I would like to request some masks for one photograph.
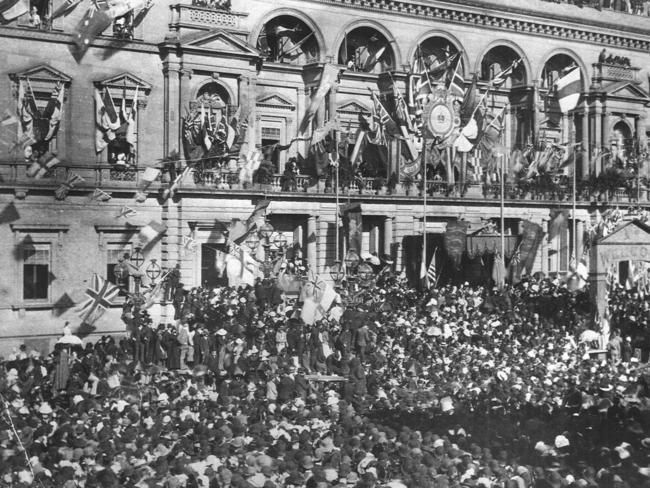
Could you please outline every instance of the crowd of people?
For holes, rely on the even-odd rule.
[[[383,275],[377,283],[335,302],[329,314],[308,327],[296,313],[299,303],[287,306],[270,282],[247,288],[192,289],[183,292],[174,324],[153,324],[145,312],[130,318],[131,331],[122,337],[106,336],[80,347],[65,339],[46,357],[22,347],[1,363],[0,486],[78,487],[306,487],[313,488],[350,487],[482,487],[487,488],[650,487],[650,394],[645,373],[647,316],[636,312],[635,346],[642,355],[620,353],[626,341],[613,332],[608,356],[582,342],[591,314],[586,293],[571,291],[558,280],[528,278],[500,292],[462,283],[420,292],[394,276]],[[628,310],[648,309],[640,296],[620,291],[610,318],[613,329],[630,335]]]

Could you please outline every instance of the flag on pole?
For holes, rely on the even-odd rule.
[[[503,259],[500,253],[496,253],[494,260],[493,268],[492,273],[492,278],[496,287],[501,290],[505,285],[505,278],[506,272]]]
[[[191,169],[188,164],[183,170],[175,179],[170,185],[170,186],[163,191],[162,198],[164,201],[171,197],[173,198],[178,190],[183,179],[187,175]]]
[[[17,124],[18,123],[18,119],[15,114],[12,113],[9,109],[5,109],[5,111],[4,115],[0,121],[0,126],[4,127],[8,127],[8,126]]]
[[[132,106],[127,119],[127,124],[126,139],[128,143],[135,147],[137,140],[137,114],[138,96],[139,86],[136,86],[136,90]]]
[[[141,177],[141,181],[143,182],[146,187],[153,183],[159,177],[161,173],[161,169],[156,167],[147,167],[143,173]]]
[[[76,8],[83,0],[64,0],[58,8],[52,13],[51,18],[54,19],[58,18],[58,17],[66,15]]]
[[[259,150],[250,151],[246,156],[244,156],[241,168],[239,174],[240,184],[252,184],[254,175],[259,168],[261,164],[262,159],[262,155]]]
[[[557,97],[561,112],[565,114],[572,110],[577,106],[582,88],[581,73],[580,68],[576,66],[576,67],[569,69],[569,71],[556,81]]]
[[[139,236],[140,240],[144,246],[155,241],[163,234],[166,232],[167,228],[165,225],[157,221],[152,220],[146,225],[140,229]]]
[[[438,249],[437,246],[435,249],[427,270],[426,280],[426,284],[427,288],[432,288],[437,282],[437,278],[436,257]]]
[[[104,191],[98,188],[96,188],[93,193],[92,198],[93,200],[100,201],[108,201],[112,199],[112,198],[111,194]]]
[[[113,18],[107,10],[103,10],[98,8],[93,4],[86,12],[76,28],[75,33],[74,41],[76,49],[75,53],[78,59],[82,57],[88,49],[92,41],[112,24]]]
[[[95,131],[95,147],[97,153],[101,153],[107,146],[110,140],[116,139],[114,131],[110,128],[111,124],[104,102],[101,92],[97,89],[95,89],[95,120],[96,124]]]
[[[135,217],[137,214],[137,212],[131,208],[127,206],[123,206],[119,212],[115,217],[116,219],[121,218],[123,218],[127,219]]]
[[[53,152],[47,152],[40,156],[38,160],[31,165],[27,170],[27,176],[39,179],[43,177],[54,167],[60,163],[60,161]]]
[[[458,56],[454,71],[453,72],[449,81],[448,89],[449,93],[453,96],[460,97],[464,97],[465,93],[464,80],[462,72],[462,57]]]
[[[62,118],[62,113],[65,90],[65,86],[61,85],[56,87],[52,94],[52,96],[44,112],[44,117],[49,118],[49,126],[48,131],[45,137],[45,141],[51,140],[56,134],[60,125],[60,122]]]
[[[512,76],[515,70],[519,65],[521,63],[521,59],[515,59],[509,67],[495,75],[495,77],[491,80],[490,85],[491,87],[498,88],[502,86],[508,78]]]
[[[29,0],[2,0],[0,3],[0,12],[5,21],[12,20],[20,16],[29,12],[29,7],[30,3]]]
[[[317,90],[312,95],[310,104],[300,124],[299,132],[304,133],[321,105],[327,94],[334,85],[338,77],[339,71],[338,67],[328,63],[324,65]]]
[[[4,208],[0,213],[0,224],[11,223],[20,219],[20,215],[16,206],[14,202],[12,202],[7,205]]]
[[[187,254],[188,253],[193,253],[196,251],[197,247],[197,243],[195,239],[190,235],[186,235],[188,236],[183,236],[183,246]]]
[[[113,305],[112,300],[119,294],[120,290],[117,286],[100,277],[96,274],[93,274],[91,286],[85,292],[88,298],[85,302],[81,304],[78,311],[83,323],[91,325],[95,322],[102,316],[106,309]]]

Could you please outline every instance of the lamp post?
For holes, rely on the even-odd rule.
[[[250,250],[254,253],[258,247],[260,242],[259,238],[257,234],[258,233],[251,233],[247,239],[246,239],[245,243]]]
[[[272,265],[270,257],[270,239],[273,234],[274,230],[273,226],[266,220],[259,230],[259,235],[262,239],[262,244],[264,248],[264,260],[263,267],[264,277],[268,278],[272,269]]]
[[[364,262],[359,265],[357,269],[357,275],[361,284],[368,285],[374,275],[374,270],[369,264]]]
[[[342,281],[345,276],[345,271],[341,262],[338,259],[330,269],[330,275],[337,288],[338,287],[342,286]]]
[[[150,262],[145,271],[147,276],[151,281],[154,285],[157,278],[158,279],[162,273],[162,269],[157,263],[157,259],[151,259]]]

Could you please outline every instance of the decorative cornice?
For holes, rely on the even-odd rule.
[[[650,30],[628,28],[624,31],[609,24],[593,22],[588,24],[577,25],[574,18],[542,18],[539,13],[521,9],[505,11],[499,11],[496,5],[488,9],[488,5],[480,6],[417,3],[413,1],[385,0],[309,0],[316,3],[334,5],[375,12],[385,12],[393,14],[484,28],[508,31],[567,40],[641,51],[650,52]],[[594,29],[589,29],[588,25],[593,25]]]

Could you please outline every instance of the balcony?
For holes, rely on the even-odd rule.
[[[28,163],[0,160],[0,188],[15,189],[54,190],[66,182],[73,175],[80,175],[84,180],[74,185],[75,190],[89,191],[96,188],[112,191],[132,193],[141,187],[145,167],[129,168],[117,168],[106,164],[98,165],[68,165],[60,163],[39,179],[31,178],[27,175]],[[196,167],[191,170],[180,185],[180,191],[187,194],[220,194],[227,193],[240,194],[261,193],[282,195],[290,199],[292,195],[327,195],[331,197],[336,193],[330,179],[322,178],[316,181],[308,176],[298,175],[289,180],[283,175],[272,175],[266,183],[241,184],[238,173]],[[423,194],[421,182],[399,183],[390,188],[375,178],[357,178],[346,186],[339,186],[340,197],[355,196],[372,199],[398,199],[421,200]],[[492,201],[497,204],[501,197],[501,184],[484,183],[454,184],[438,181],[427,181],[427,197],[438,200]],[[508,184],[504,186],[505,199],[510,202],[518,201],[539,202],[569,202],[573,199],[571,185],[556,184],[545,188],[529,184]],[[589,188],[586,182],[579,182],[576,200],[584,204],[596,202],[618,204],[648,202],[648,189],[642,185],[637,187],[635,183],[628,188],[616,188],[605,191]],[[163,173],[162,180],[148,187],[152,195],[169,185],[169,176]]]

